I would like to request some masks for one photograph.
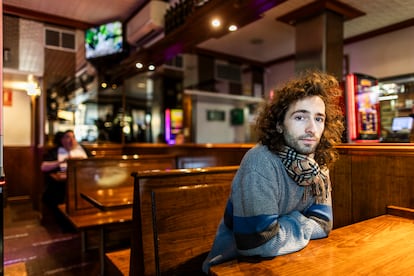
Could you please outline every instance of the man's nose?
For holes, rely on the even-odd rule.
[[[316,126],[317,128],[315,120],[311,119],[313,120],[309,120],[307,125],[306,126],[306,133],[310,133],[314,134],[316,131]]]

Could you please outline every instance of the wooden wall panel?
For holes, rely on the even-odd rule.
[[[395,165],[394,161],[395,157],[379,156],[356,155],[352,157],[352,173],[351,171],[352,187],[353,215],[354,222],[363,220],[377,216],[386,212],[386,207],[392,198],[393,197],[397,196],[390,191],[395,184],[392,176],[395,171]]]
[[[333,210],[334,216],[334,228],[336,228],[350,224],[352,221],[352,192],[351,185],[352,181],[351,177],[351,156],[342,154],[339,159],[335,164],[334,168],[330,170],[330,174],[332,185]]]
[[[27,198],[32,198],[33,193],[36,193],[36,188],[39,184],[39,179],[38,177],[40,169],[36,164],[36,157],[32,147],[10,147],[6,146],[3,148],[4,152],[4,167],[6,179],[6,196],[9,198]],[[42,179],[40,179],[40,183],[42,183]]]
[[[412,180],[414,176],[414,144],[408,144],[391,145],[381,144],[363,145],[359,144],[345,144],[340,146],[340,159],[331,172],[331,177],[335,186],[333,193],[335,219],[337,220],[334,226],[342,226],[381,215],[386,213],[386,205],[393,205],[410,208],[414,208],[414,185]],[[346,211],[350,203],[351,218]]]
[[[396,169],[394,177],[396,186],[400,187],[399,192],[398,201],[396,198],[395,203],[391,202],[392,205],[401,206],[410,208],[414,208],[414,157],[410,156],[402,156],[395,159],[396,166],[395,164]]]

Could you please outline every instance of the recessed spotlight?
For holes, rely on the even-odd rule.
[[[102,82],[101,85],[102,88],[107,88],[107,83],[106,82]]]
[[[143,68],[143,64],[139,62],[137,62],[135,66],[137,66],[135,67],[139,69]]]
[[[216,18],[217,19],[213,19],[211,22],[211,25],[215,28],[216,28],[220,27],[221,23],[221,22],[220,20]]]
[[[148,70],[152,71],[155,70],[155,66],[153,65],[149,65],[148,68]]]
[[[235,25],[230,25],[228,29],[229,31],[233,32],[237,30],[239,28]]]

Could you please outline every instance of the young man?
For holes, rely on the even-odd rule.
[[[251,259],[270,258],[300,250],[308,244],[309,240],[327,237],[332,228],[331,187],[328,168],[338,157],[333,145],[340,142],[343,129],[342,115],[338,99],[341,94],[341,90],[336,79],[330,75],[318,72],[309,72],[300,78],[291,81],[285,86],[275,91],[273,98],[266,102],[257,119],[258,144],[246,153],[233,180],[230,196],[212,248],[203,265],[203,270],[206,274],[211,266],[234,258]]]

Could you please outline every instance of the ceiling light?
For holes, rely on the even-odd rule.
[[[154,65],[150,65],[149,64],[148,69],[151,71],[155,70],[155,66]]]
[[[221,23],[222,22],[218,19],[214,19],[211,21],[211,25],[215,28],[216,28],[220,27]]]
[[[136,68],[140,69],[143,68],[143,64],[139,62],[136,63]]]
[[[28,74],[28,79],[26,85],[26,89],[27,95],[32,96],[39,96],[41,93],[40,87],[37,81],[33,75],[31,73],[29,76]]]
[[[235,25],[230,25],[228,29],[229,31],[233,32],[237,30],[239,28]]]

